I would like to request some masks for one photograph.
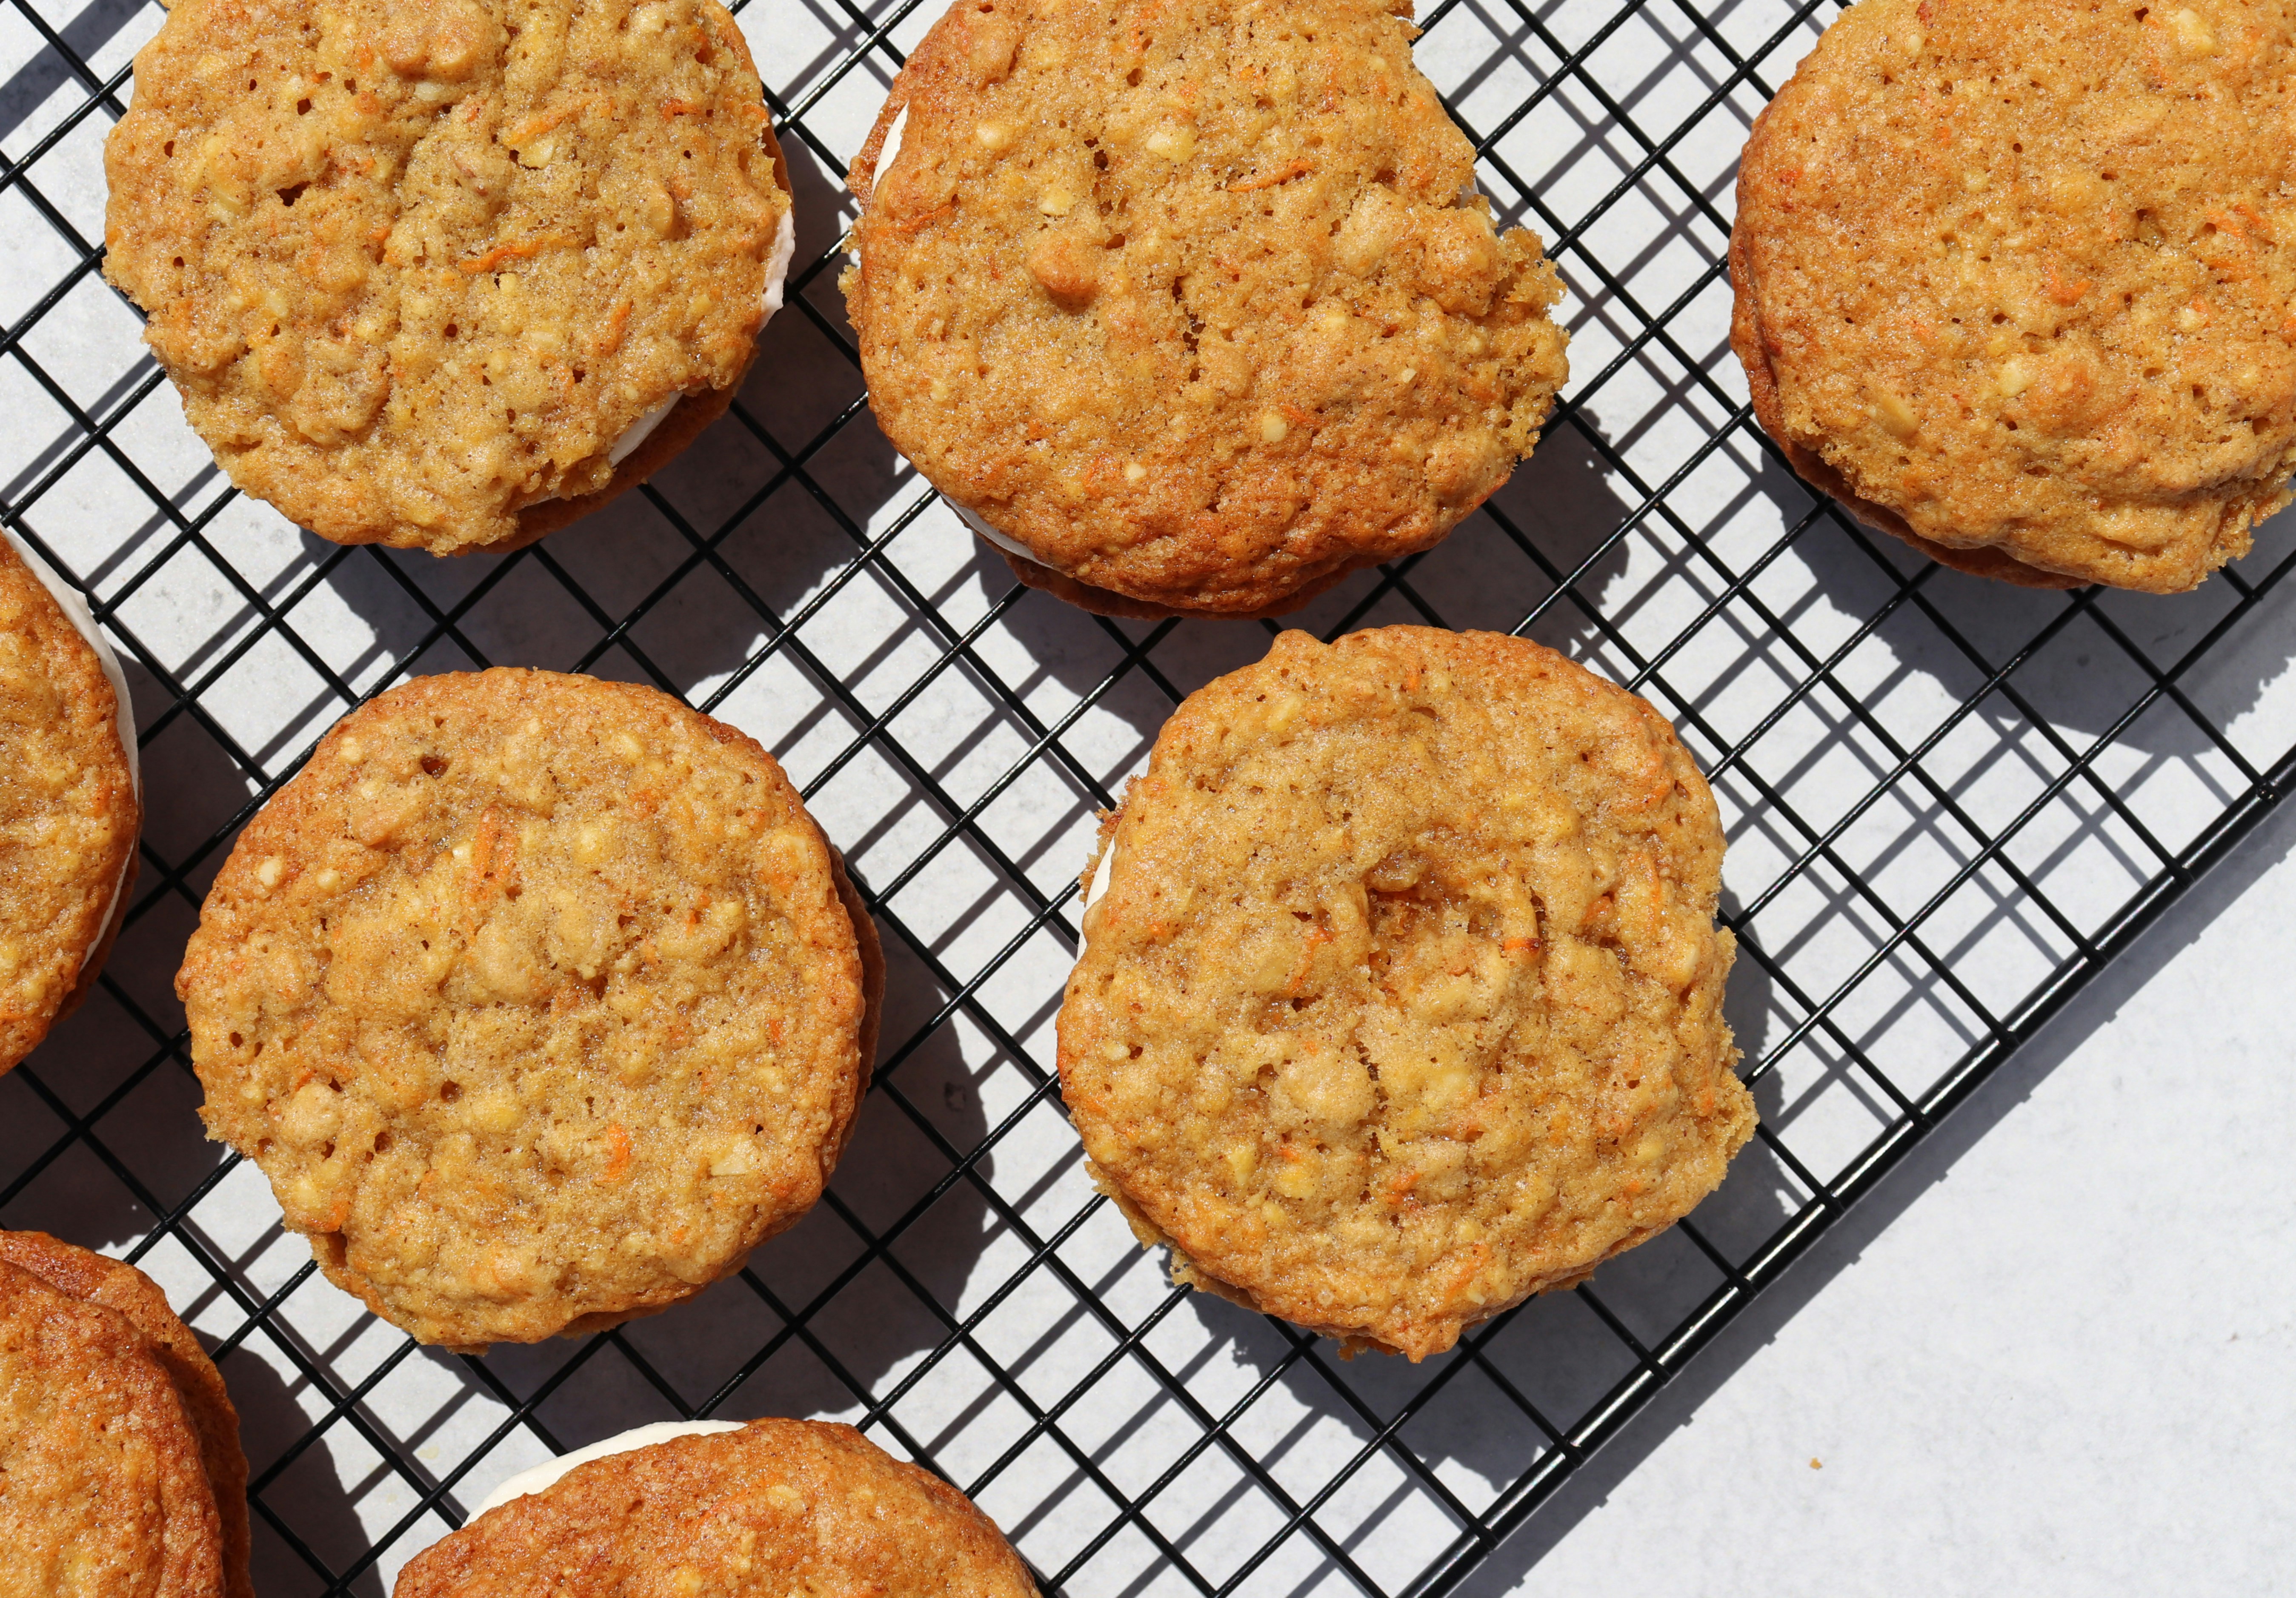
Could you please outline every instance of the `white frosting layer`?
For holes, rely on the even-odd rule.
[[[1037,555],[1024,545],[998,531],[971,509],[944,496],[944,500],[964,524],[985,540],[1002,550],[1035,563],[1043,564]]]
[[[884,139],[873,169],[871,180],[873,196],[890,170],[900,148],[910,108],[905,103],[898,113]],[[849,258],[857,266],[861,260],[861,252],[857,247],[849,252]]]
[[[116,731],[131,775],[131,783],[140,804],[143,791],[136,728],[124,671],[113,649],[102,635],[83,596],[13,533],[0,528],[0,534],[56,600],[64,615],[94,652],[116,697]],[[120,908],[120,897],[133,851],[115,880],[102,925],[106,930]],[[102,930],[83,960],[83,971],[104,941]]]
[[[899,111],[882,143],[872,174],[873,191],[890,171],[899,151],[910,108],[905,103]]]
[[[518,1498],[542,1492],[578,1466],[600,1459],[651,1446],[679,1437],[713,1434],[741,1430],[743,1423],[722,1421],[694,1421],[681,1422],[659,1422],[644,1425],[561,1455],[555,1459],[515,1474],[504,1480],[477,1506],[473,1518]]]
[[[658,425],[684,397],[683,392],[670,396],[634,422],[608,450],[609,463],[618,465],[646,440]]]
[[[1084,930],[1084,918],[1105,894],[1109,885],[1113,863],[1117,851],[1112,840],[1109,847],[1103,851],[1093,875],[1086,888],[1079,914],[1079,940],[1078,957],[1080,962],[1088,947],[1088,937]]]
[[[759,330],[784,306],[784,291],[788,270],[794,253],[794,205],[781,217],[768,264],[768,275],[763,300],[764,313]]]

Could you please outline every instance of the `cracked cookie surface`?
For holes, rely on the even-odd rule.
[[[873,930],[837,858],[775,762],[749,738],[650,688],[541,672],[502,669],[417,679],[347,716],[243,832],[208,897],[179,975],[209,1132],[252,1158],[329,1277],[422,1341],[465,1347],[585,1331],[668,1307],[738,1268],[752,1249],[813,1206],[849,1134],[872,1061],[882,969]]]
[[[1667,724],[1648,704],[1537,644],[1509,637],[1399,627],[1356,634],[1329,646],[1292,631],[1257,665],[1217,680],[1185,701],[1101,837],[1112,856],[1058,1021],[1062,1091],[1097,1176],[1144,1242],[1170,1244],[1176,1278],[1335,1337],[1423,1357],[1532,1294],[1581,1281],[1598,1263],[1670,1225],[1715,1186],[1756,1120],[1719,1006],[1734,944],[1714,922],[1723,840],[1711,791]]]
[[[106,274],[151,315],[145,338],[181,393],[187,417],[235,483],[324,537],[455,552],[524,543],[648,474],[724,407],[750,362],[790,198],[752,61],[731,16],[713,0],[183,0],[136,59],[135,102],[107,143]],[[684,394],[678,413],[619,460],[612,453],[642,419]]]
[[[579,1465],[545,1489],[496,1507],[408,1561],[393,1592],[399,1598],[681,1598],[704,1593],[732,1598],[782,1598],[790,1594],[869,1594],[880,1598],[1034,1598],[1027,1569],[990,1520],[955,1489],[917,1467],[896,1461],[849,1425],[766,1418],[734,1431],[676,1438]]]
[[[1951,566],[2029,585],[2185,591],[2249,547],[2251,526],[2281,507],[2296,459],[2296,5],[2282,0],[2192,0],[2189,4],[2091,8],[1989,0],[1862,0],[1836,20],[1757,123],[1742,166],[1731,258],[1736,299],[1732,341],[1748,373],[1757,416],[1804,475],[1867,520]]]
[[[1411,59],[1408,13],[1364,0],[971,0],[952,9],[913,53],[850,176],[865,205],[855,235],[860,263],[843,281],[876,415],[889,438],[940,491],[1021,546],[1083,603],[1187,612],[1242,615],[1289,609],[1354,569],[1431,546],[1496,488],[1533,446],[1565,373],[1563,332],[1548,318],[1562,285],[1528,231],[1497,232],[1474,184],[1473,152]],[[877,169],[897,120],[898,152]]]

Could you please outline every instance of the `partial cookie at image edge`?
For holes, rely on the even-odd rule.
[[[132,812],[120,862],[114,872],[109,900],[94,937],[86,946],[70,985],[39,1028],[39,1036],[11,1060],[0,1048],[0,1073],[11,1069],[59,1024],[77,1012],[95,988],[126,921],[140,863],[140,841],[144,819],[142,766],[135,715],[124,670],[114,649],[103,635],[83,595],[13,531],[0,528],[0,581],[8,580],[6,569],[12,562],[21,567],[51,602],[99,668],[102,687],[113,697],[111,724],[119,756],[126,774],[125,802]]]
[[[250,1598],[250,1531],[246,1496],[248,1465],[241,1444],[239,1417],[222,1376],[196,1335],[183,1323],[157,1283],[133,1265],[76,1246],[42,1232],[0,1230],[0,1260],[44,1281],[53,1291],[117,1312],[140,1332],[176,1389],[199,1440],[206,1476],[213,1490],[222,1534],[221,1554],[226,1598]]]

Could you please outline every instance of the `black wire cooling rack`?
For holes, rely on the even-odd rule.
[[[750,0],[743,12],[798,184],[801,270],[740,405],[645,492],[519,555],[455,562],[321,544],[227,489],[101,277],[102,138],[129,97],[129,56],[163,16],[148,0],[8,0],[0,13],[0,520],[84,586],[129,663],[151,802],[132,920],[94,1003],[0,1086],[0,1216],[137,1259],[211,1340],[244,1417],[261,1591],[373,1594],[509,1471],[639,1422],[710,1414],[840,1415],[951,1478],[1001,1520],[1054,1593],[1442,1593],[1456,1585],[1817,1236],[2278,800],[2296,755],[2284,530],[2190,597],[2029,594],[1960,578],[1866,534],[1798,485],[1751,422],[1726,343],[1729,181],[1750,119],[1837,8],[1772,0],[1439,0],[1418,54],[1477,142],[1497,209],[1542,233],[1572,290],[1573,381],[1538,455],[1439,551],[1355,579],[1293,620],[1326,635],[1394,619],[1527,631],[1631,684],[1673,717],[1714,780],[1732,836],[1726,908],[1742,945],[1729,1004],[1765,1125],[1724,1187],[1693,1218],[1566,1293],[1502,1316],[1427,1364],[1336,1360],[1330,1346],[1169,1285],[1084,1180],[1046,1062],[1092,821],[1185,691],[1265,650],[1258,626],[1097,621],[1012,584],[876,435],[833,283],[850,204],[839,176],[937,1]],[[756,733],[781,756],[857,870],[893,963],[883,1058],[860,1135],[820,1210],[692,1305],[590,1340],[462,1358],[418,1348],[319,1280],[254,1172],[201,1140],[172,973],[201,897],[241,825],[337,715],[407,674],[521,663],[652,681]]]

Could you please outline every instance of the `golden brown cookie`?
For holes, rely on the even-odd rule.
[[[141,817],[135,760],[134,725],[93,624],[60,578],[33,569],[10,537],[0,537],[0,1072],[14,1067],[91,991],[119,926],[133,880]],[[77,619],[52,590],[51,582],[80,611]]]
[[[584,1463],[545,1489],[490,1510],[414,1559],[400,1571],[393,1598],[682,1598],[702,1593],[726,1598],[783,1598],[786,1594],[866,1594],[877,1598],[1030,1598],[1036,1591],[1027,1569],[992,1521],[958,1491],[917,1467],[897,1462],[849,1425],[765,1418],[733,1432],[683,1437]]]
[[[1292,609],[1351,570],[1430,547],[1496,489],[1532,447],[1566,372],[1563,332],[1547,318],[1563,288],[1529,232],[1496,233],[1474,182],[1473,152],[1411,59],[1408,0],[1295,0],[1280,7],[1213,0],[972,0],[952,7],[912,53],[849,176],[865,206],[854,234],[860,264],[842,280],[876,416],[890,439],[1033,583],[1111,613],[1260,615]]]
[[[2154,6],[2072,7],[2029,0],[1862,0],[1837,19],[1756,125],[1742,165],[1730,258],[1736,295],[1732,342],[1747,370],[1756,416],[1802,474],[1866,521],[1952,567],[2030,586],[2065,588],[2094,582],[2157,593],[2185,591],[2250,547],[2250,528],[2284,504],[2296,453],[2296,4],[2290,0],[2201,0]]]
[[[502,669],[415,679],[345,717],[243,832],[208,897],[179,977],[209,1133],[255,1160],[329,1277],[422,1341],[466,1347],[589,1332],[668,1307],[739,1268],[753,1249],[813,1206],[849,1135],[873,1061],[882,969],[873,927],[838,859],[776,763],[750,738],[651,688],[543,672]]]
[[[0,1260],[0,1528],[8,1591],[52,1598],[218,1598],[226,1592],[223,1535],[196,1429],[152,1346],[124,1313],[54,1288],[30,1272]]]
[[[1711,792],[1669,726],[1648,704],[1538,644],[1504,635],[1398,627],[1351,634],[1329,647],[1298,631],[1282,634],[1267,659],[1192,693],[1160,732],[1148,767],[1103,827],[1082,948],[1057,1022],[1062,1088],[1095,1172],[1145,1244],[1169,1244],[1175,1278],[1332,1336],[1422,1358],[1533,1294],[1582,1281],[1599,1263],[1673,1224],[1714,1187],[1756,1122],[1720,1004],[1735,945],[1714,922],[1724,840]]]
[[[194,1335],[174,1313],[163,1291],[134,1266],[77,1247],[43,1233],[0,1231],[0,1263],[29,1274],[54,1293],[114,1312],[143,1337],[147,1353],[168,1376],[197,1439],[201,1463],[217,1508],[222,1591],[231,1598],[245,1598],[250,1593],[246,1487],[248,1467],[240,1444],[238,1417],[220,1373]]]
[[[151,315],[145,338],[181,393],[187,416],[235,483],[326,538],[453,553],[518,547],[644,480],[723,411],[753,356],[758,329],[778,305],[792,240],[788,179],[743,37],[716,0],[183,0],[136,59],[135,100],[107,143],[106,275]]]

